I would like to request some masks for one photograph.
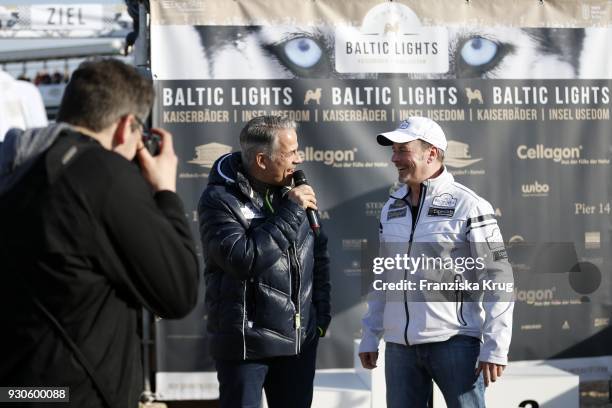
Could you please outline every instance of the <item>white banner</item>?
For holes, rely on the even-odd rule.
[[[46,38],[50,37],[67,38],[112,37],[124,37],[132,28],[132,20],[127,11],[126,5],[122,2],[101,4],[87,3],[63,3],[4,5],[0,6],[0,38]]]

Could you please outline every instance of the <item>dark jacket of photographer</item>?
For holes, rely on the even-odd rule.
[[[168,191],[152,192],[136,165],[103,147],[94,139],[57,124],[44,129],[29,131],[15,138],[7,138],[0,146],[0,247],[2,278],[0,289],[0,386],[69,386],[71,407],[104,407],[103,397],[59,330],[36,303],[40,303],[57,320],[91,366],[112,407],[135,407],[143,386],[139,324],[139,315],[142,305],[162,317],[174,318],[184,316],[195,306],[198,286],[198,267],[194,246],[181,201],[175,193]]]
[[[324,334],[331,320],[330,309],[329,258],[327,251],[327,238],[321,233],[317,239],[309,227],[304,209],[277,191],[271,208],[264,205],[262,194],[257,193],[245,175],[238,152],[220,157],[213,166],[207,187],[201,197],[198,210],[205,262],[206,304],[208,311],[208,329],[213,357],[223,359],[255,359],[298,354],[306,338]]]

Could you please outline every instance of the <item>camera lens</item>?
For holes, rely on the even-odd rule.
[[[145,147],[153,157],[159,154],[161,146],[161,139],[159,135],[151,133],[148,129],[143,132],[142,140]]]

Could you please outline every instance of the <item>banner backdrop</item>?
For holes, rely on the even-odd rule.
[[[180,161],[178,187],[198,238],[196,206],[215,158],[227,152],[239,150],[238,134],[248,119],[261,114],[284,114],[299,122],[299,148],[304,170],[315,189],[332,259],[333,321],[327,336],[320,341],[318,368],[352,367],[354,339],[360,337],[361,318],[365,310],[363,276],[372,272],[361,255],[377,246],[378,215],[391,190],[398,187],[390,150],[376,144],[375,134],[394,129],[399,121],[414,115],[430,117],[440,123],[449,140],[445,163],[456,179],[493,203],[514,269],[516,305],[510,360],[549,360],[580,374],[582,380],[608,379],[612,371],[612,315],[610,191],[612,53],[611,7],[609,2],[516,1],[511,3],[427,1],[234,1],[211,0],[199,1],[152,1],[152,66],[158,95],[154,123],[173,132]],[[158,321],[158,390],[164,399],[215,398],[214,364],[207,351],[205,310],[202,296],[196,311],[182,321]]]

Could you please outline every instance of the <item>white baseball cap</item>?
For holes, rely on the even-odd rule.
[[[389,146],[395,143],[407,143],[411,141],[419,139],[429,143],[444,152],[447,148],[447,141],[444,133],[441,127],[434,121],[428,118],[415,116],[407,119],[401,122],[396,130],[377,135],[377,141],[380,145]]]

